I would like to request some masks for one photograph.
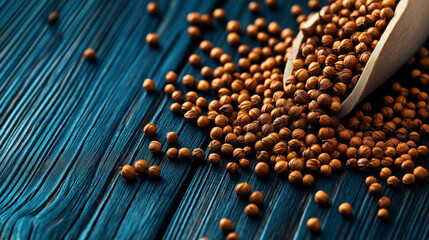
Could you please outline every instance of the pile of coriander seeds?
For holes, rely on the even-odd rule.
[[[187,18],[189,24],[188,35],[194,39],[198,39],[200,49],[220,64],[214,69],[201,65],[201,56],[192,53],[188,63],[201,68],[201,76],[206,79],[197,81],[193,75],[186,75],[180,80],[189,92],[176,91],[178,75],[172,71],[167,73],[164,91],[174,102],[169,109],[174,113],[181,114],[190,123],[206,129],[211,139],[207,161],[213,164],[225,164],[226,171],[232,174],[237,173],[238,169],[254,166],[254,173],[261,177],[272,171],[284,176],[293,184],[311,187],[319,176],[327,177],[340,170],[343,164],[349,169],[377,174],[392,188],[402,183],[407,185],[427,179],[428,171],[424,168],[416,165],[416,159],[429,153],[427,146],[419,144],[421,136],[429,135],[428,114],[429,95],[417,87],[403,86],[399,83],[392,83],[392,94],[383,97],[381,105],[373,105],[369,102],[364,102],[343,120],[335,116],[341,109],[341,103],[353,89],[388,23],[393,16],[398,0],[335,0],[320,10],[317,24],[310,26],[303,23],[307,18],[297,4],[291,10],[305,36],[305,40],[300,49],[299,56],[293,63],[293,75],[287,78],[285,89],[283,85],[283,72],[295,35],[291,29],[282,29],[278,23],[259,18],[245,27],[236,20],[228,20],[225,9],[217,9],[210,13],[190,13]],[[231,55],[202,37],[204,26],[211,25],[213,21],[225,21],[225,28],[229,33],[225,41],[234,46],[241,57],[237,63],[233,63]],[[422,84],[428,84],[429,52],[423,47],[415,57],[409,61],[417,67],[411,73],[410,79],[417,79]],[[389,217],[390,200],[382,195],[382,185],[371,175],[365,181],[371,194],[380,199],[378,216],[383,220]],[[258,204],[263,195],[259,192],[252,193],[249,183],[240,183],[235,190],[240,197],[249,197],[249,205],[243,211],[251,217],[259,214]],[[194,158],[202,160],[207,154],[200,148],[194,150],[170,148],[166,153],[169,158]],[[231,219],[221,219],[220,228],[227,233],[233,232],[226,239],[238,239],[238,234],[233,231]],[[241,43],[242,28],[261,45],[253,48]],[[343,202],[338,209],[343,216],[353,215],[352,205]],[[306,224],[311,231],[320,231],[321,221],[312,217]],[[210,101],[201,96],[210,91],[217,92],[218,99]],[[155,90],[154,81],[146,79],[143,85],[149,92]],[[309,8],[316,10],[320,7],[318,0],[309,0]],[[249,4],[249,11],[256,12],[260,9],[258,3],[253,2]],[[149,147],[152,152],[162,149],[155,140]],[[166,141],[177,141],[177,134],[168,133]],[[326,203],[330,201],[329,196],[314,196]],[[256,155],[256,163],[250,163],[250,155]],[[267,5],[275,7],[276,1],[266,1]],[[146,134],[150,134],[149,123]]]

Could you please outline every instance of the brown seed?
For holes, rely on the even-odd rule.
[[[205,156],[205,152],[204,150],[200,148],[197,148],[192,151],[192,156],[195,160],[200,161],[204,160]]]
[[[387,220],[389,217],[389,212],[386,208],[382,208],[378,211],[377,215],[380,219],[385,220]]]
[[[154,91],[156,88],[155,82],[151,79],[145,79],[143,83],[143,87],[148,91]]]
[[[223,232],[228,233],[232,231],[233,229],[233,224],[231,220],[227,218],[222,218],[219,222],[219,227]]]
[[[245,214],[249,216],[250,217],[254,217],[258,215],[259,213],[259,207],[255,204],[252,203],[248,204],[245,208]]]
[[[199,28],[195,26],[189,26],[187,30],[187,32],[190,37],[195,39],[200,37],[201,36],[201,32]]]
[[[321,205],[325,205],[329,203],[331,199],[329,197],[327,193],[321,190],[320,190],[315,193],[314,198],[317,203]]]
[[[391,200],[387,197],[384,196],[380,198],[378,202],[378,206],[381,208],[386,208],[386,209],[390,208],[391,204]]]
[[[390,187],[398,187],[400,182],[400,180],[395,176],[390,176],[387,180],[387,185]]]
[[[377,182],[376,178],[373,176],[368,176],[365,181],[365,185],[369,187],[370,185]]]
[[[169,150],[168,148],[166,155],[167,153],[167,156],[171,159],[176,159],[178,156],[178,149],[176,148],[170,148]]]
[[[381,194],[382,190],[382,185],[378,183],[372,183],[369,187],[368,192],[369,190],[369,193],[375,196],[377,196]]]
[[[265,0],[265,4],[270,7],[272,8],[276,7],[277,3],[277,0]]]
[[[134,163],[134,169],[139,173],[143,173],[147,170],[148,166],[148,163],[144,160],[139,160]]]
[[[143,129],[145,133],[146,134],[150,136],[155,135],[155,134],[157,130],[157,126],[155,124],[151,123],[147,123],[144,127],[144,129]]]
[[[138,174],[136,172],[134,168],[130,165],[126,165],[120,168],[121,172],[120,171],[121,177],[122,177],[127,180],[130,181],[130,180],[134,180]]]
[[[340,214],[346,217],[349,217],[353,215],[353,210],[350,204],[348,203],[341,203],[343,204],[339,205],[338,210]]]
[[[294,170],[296,171],[292,171],[289,175],[288,178],[289,182],[296,185],[301,183],[302,181],[302,177],[303,179],[302,173],[300,171]]]
[[[190,12],[187,16],[187,22],[191,24],[197,25],[198,24],[201,22],[201,14],[197,12]]]
[[[160,143],[157,141],[152,141],[151,143],[150,141],[149,147],[148,147],[151,152],[154,153],[158,153],[160,152],[162,147],[161,143]]]
[[[156,165],[153,165],[149,167],[148,172],[149,177],[154,178],[159,178],[161,173],[161,169],[160,167]]]
[[[218,20],[224,20],[226,18],[226,14],[225,10],[221,8],[218,8],[214,10],[213,13],[213,18],[217,19]]]
[[[188,60],[191,65],[197,66],[201,64],[201,57],[197,54],[193,54],[189,56]]]
[[[402,181],[403,183],[407,185],[413,184],[415,181],[415,176],[411,173],[407,173],[403,176]]]
[[[169,132],[168,134],[167,132],[166,138],[167,142],[171,143],[172,144],[177,143],[178,139],[178,136],[176,132]]]
[[[189,159],[191,155],[191,151],[187,148],[181,148],[178,153],[179,158],[183,160],[187,160]]]
[[[235,20],[230,20],[227,24],[226,28],[228,32],[239,32],[241,29],[241,25],[239,21]]]
[[[249,197],[249,202],[252,203],[259,205],[260,204],[263,202],[264,197],[262,193],[258,191],[256,191],[252,193]]]
[[[234,174],[238,172],[238,168],[239,168],[238,164],[234,162],[229,162],[226,167],[227,172],[231,174]]]
[[[94,49],[90,48],[89,48],[85,50],[83,54],[83,57],[87,60],[91,61],[95,61],[96,59],[96,53]]]
[[[53,10],[55,11],[52,11],[49,15],[47,19],[50,24],[53,24],[58,21],[59,16],[59,12],[57,10]]]
[[[302,185],[306,187],[310,187],[313,186],[314,182],[314,178],[313,175],[309,174],[307,174],[303,176],[302,181]]]
[[[172,84],[166,84],[166,86],[164,88],[164,92],[169,95],[171,95],[176,89],[174,85]]]
[[[147,33],[146,40],[146,41],[149,45],[154,46],[158,44],[159,40],[159,36],[155,33],[149,33],[148,35]]]
[[[389,169],[391,168],[385,167],[381,169],[380,172],[380,178],[385,179],[386,179],[392,175],[392,171]]]
[[[236,185],[235,190],[236,194],[241,197],[249,197],[249,196],[251,193],[251,186],[248,182],[244,182]]]
[[[251,13],[255,13],[259,12],[260,8],[260,6],[258,2],[254,1],[253,1],[249,3],[248,7],[249,11],[253,12]]]
[[[187,74],[188,75],[183,76],[182,80],[182,84],[189,88],[190,88],[194,87],[196,83],[196,79],[191,75]]]
[[[296,4],[292,6],[290,10],[291,14],[296,17],[302,14],[303,10],[301,6],[297,4]]]
[[[287,174],[289,171],[288,162],[284,161],[280,161],[276,162],[276,163],[274,167],[274,171],[278,174],[280,175],[284,174]]]
[[[156,15],[158,13],[159,9],[159,4],[156,2],[149,2],[146,7],[146,9],[149,14]]]
[[[312,232],[319,232],[321,229],[321,223],[319,219],[315,218],[310,218],[309,220],[308,218],[307,225],[306,223],[308,229]]]
[[[427,179],[428,175],[428,170],[426,168],[420,166],[416,167],[413,171],[413,173],[416,179],[422,181],[426,179]]]
[[[244,159],[240,159],[239,161],[239,165],[243,168],[247,168],[248,167],[250,163],[249,160],[242,158]]]
[[[257,175],[260,176],[264,176],[268,174],[269,172],[269,165],[267,163],[263,162],[258,162],[260,163],[257,163],[254,170]]]
[[[237,233],[236,232],[232,232],[228,234],[225,239],[228,240],[239,240],[239,237]]]
[[[219,164],[220,160],[221,159],[219,155],[215,153],[211,153],[208,158],[208,161],[212,164],[217,165],[215,164]]]

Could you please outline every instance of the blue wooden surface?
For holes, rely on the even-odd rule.
[[[59,238],[80,239],[155,239],[193,239],[205,236],[220,240],[223,236],[217,225],[220,218],[227,217],[232,219],[242,239],[320,238],[429,239],[428,181],[411,187],[402,187],[396,191],[385,187],[384,194],[392,199],[391,219],[385,223],[376,218],[376,200],[368,194],[363,182],[365,176],[360,173],[343,170],[330,178],[320,178],[314,188],[306,189],[292,186],[285,180],[273,175],[261,179],[248,171],[240,170],[238,177],[225,174],[225,159],[219,167],[193,161],[172,161],[162,154],[154,155],[146,150],[150,140],[158,139],[163,145],[163,153],[169,147],[164,138],[167,132],[176,131],[180,134],[178,146],[207,148],[207,133],[168,111],[171,101],[162,91],[166,72],[173,70],[182,75],[192,74],[201,80],[198,69],[187,64],[187,57],[194,52],[204,55],[186,33],[186,14],[191,11],[208,12],[217,7],[224,7],[227,11],[227,18],[240,20],[244,27],[258,16],[277,21],[284,27],[298,28],[289,12],[290,5],[298,2],[305,5],[306,1],[279,1],[280,8],[274,11],[261,4],[261,14],[255,15],[247,11],[248,1],[240,0],[231,1],[159,0],[161,10],[159,16],[151,16],[144,10],[148,1],[27,1],[0,1],[0,226],[2,239],[55,239]],[[119,177],[117,167],[142,158],[162,167],[162,178],[154,181],[144,176],[131,184]],[[249,181],[254,189],[262,192],[266,197],[259,217],[251,220],[243,212],[245,202],[234,194],[234,186],[241,181]],[[238,59],[234,49],[225,43],[227,34],[222,23],[215,23],[214,28],[205,31],[203,36]],[[334,198],[330,207],[319,207],[311,197],[317,189],[323,189]],[[306,228],[305,223],[309,217],[319,217],[323,223],[321,235],[311,235]],[[352,219],[345,220],[337,213],[337,206],[344,201],[352,203],[355,214]],[[83,60],[81,54],[88,46],[97,50],[98,60],[93,64]],[[145,42],[145,35],[156,31],[161,39],[159,48],[150,48]],[[141,82],[149,76],[157,82],[157,93],[148,93],[142,89]],[[156,122],[160,129],[155,137],[147,137],[142,130],[147,122]],[[47,24],[46,18],[53,9],[59,10],[61,19],[54,25]],[[203,57],[203,64],[215,67],[215,63],[207,57]],[[243,34],[243,41],[253,46],[257,44]],[[401,80],[407,74],[405,69],[394,77]],[[429,168],[427,159],[418,162]]]

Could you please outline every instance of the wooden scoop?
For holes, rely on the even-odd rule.
[[[392,75],[404,64],[408,61],[423,44],[429,33],[429,0],[400,0],[395,10],[394,16],[390,21],[369,59],[363,71],[357,84],[350,94],[341,104],[342,109],[338,114],[339,119],[346,116],[357,104],[386,80]],[[305,37],[301,30],[293,44],[291,53],[285,68],[284,77],[284,84],[288,77],[292,74],[293,68],[293,62],[299,53],[299,49]],[[305,24],[316,24],[319,19],[319,14],[313,14]]]

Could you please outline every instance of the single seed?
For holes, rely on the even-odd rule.
[[[91,61],[95,61],[96,59],[96,53],[94,49],[90,48],[89,48],[85,50],[83,54],[83,57],[87,60]]]
[[[204,160],[205,156],[205,152],[204,150],[200,148],[197,148],[192,151],[192,156],[195,160],[200,161]]]
[[[375,177],[373,176],[368,176],[365,181],[365,185],[369,187],[370,185],[377,182]]]
[[[239,237],[237,233],[236,232],[232,232],[228,234],[225,239],[228,240],[239,240]]]
[[[160,143],[157,141],[152,141],[151,143],[150,141],[149,147],[148,147],[151,152],[154,153],[158,153],[160,152],[162,147],[161,143]]]
[[[317,218],[310,218],[309,220],[308,218],[307,225],[306,223],[308,229],[312,232],[319,232],[321,229],[321,223],[319,219]]]
[[[219,227],[223,232],[228,233],[232,231],[233,229],[233,224],[231,220],[227,218],[222,218],[219,222]]]
[[[387,220],[389,217],[389,212],[386,208],[382,208],[378,211],[377,215],[380,219],[385,220]]]
[[[320,190],[316,192],[314,198],[317,203],[321,205],[325,205],[329,203],[331,199],[329,197],[327,193],[321,190]]]
[[[245,208],[245,214],[249,216],[250,217],[254,217],[258,215],[259,213],[259,207],[255,204],[252,203],[248,204]]]
[[[260,176],[264,176],[268,174],[269,172],[269,165],[267,163],[263,162],[258,162],[260,163],[257,163],[254,170],[257,175]]]
[[[156,15],[158,13],[159,9],[159,4],[156,2],[149,2],[146,7],[147,12],[152,15]]]
[[[236,185],[235,190],[236,194],[241,197],[249,197],[249,196],[251,193],[251,186],[248,182],[244,182]]]
[[[386,209],[390,208],[391,204],[391,200],[387,197],[384,196],[380,198],[378,202],[378,206],[381,208],[386,208]]]
[[[143,87],[148,91],[154,91],[156,88],[155,82],[151,79],[145,79],[143,83]]]
[[[178,156],[178,149],[176,148],[170,148],[169,150],[168,148],[166,155],[167,153],[167,156],[171,159],[176,159]]]
[[[159,40],[159,36],[155,33],[149,33],[148,35],[147,33],[146,40],[146,41],[149,45],[154,46],[158,44]]]
[[[346,217],[349,217],[353,215],[353,210],[350,204],[348,203],[341,203],[343,204],[339,205],[338,210],[340,214]]]
[[[58,21],[59,17],[59,12],[57,10],[53,10],[55,11],[52,11],[49,15],[47,19],[50,24],[53,24]]]
[[[238,168],[239,168],[238,164],[234,162],[229,162],[226,167],[227,172],[231,174],[234,174],[238,172]]]
[[[382,190],[382,185],[378,183],[372,183],[369,187],[368,192],[369,190],[369,193],[375,196],[377,196],[381,194]]]
[[[249,202],[252,203],[259,205],[260,204],[263,202],[264,197],[262,193],[258,191],[256,191],[252,193],[249,197]]]
[[[181,148],[178,153],[178,157],[182,160],[187,160],[189,159],[191,155],[191,151],[187,148]]]
[[[156,131],[157,131],[157,127],[156,125],[152,123],[149,123],[145,125],[143,131],[144,129],[145,134],[149,135],[150,136],[155,135]]]
[[[126,165],[120,168],[121,172],[120,173],[123,178],[129,181],[134,180],[138,174],[136,172],[134,168],[130,165]]]
[[[159,178],[161,173],[161,169],[160,167],[156,165],[153,165],[149,167],[148,172],[149,177],[154,178]]]
[[[134,163],[134,169],[139,173],[143,173],[147,170],[148,166],[148,163],[144,160],[139,160]]]
[[[178,139],[178,136],[176,132],[169,132],[168,134],[167,132],[166,138],[167,142],[171,143],[172,144],[177,143]]]

